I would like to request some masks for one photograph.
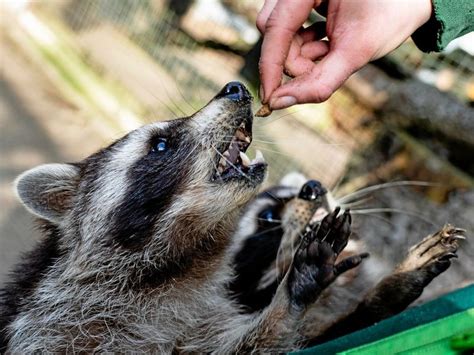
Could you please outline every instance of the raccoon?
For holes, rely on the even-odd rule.
[[[247,207],[239,223],[232,249],[231,261],[235,276],[228,285],[230,296],[243,306],[243,311],[250,313],[262,311],[270,302],[280,282],[290,266],[294,251],[309,229],[313,230],[315,225],[325,223],[325,217],[329,214],[338,214],[337,202],[332,195],[319,181],[311,180],[307,181],[302,175],[287,176],[282,183],[259,194]],[[300,329],[309,340],[308,345],[314,345],[368,326],[400,312],[419,297],[425,287],[437,276],[446,270],[450,265],[450,259],[456,257],[459,239],[463,239],[465,230],[446,225],[442,229],[411,248],[403,261],[390,273],[384,262],[376,257],[370,258],[358,268],[345,273],[323,292],[317,302],[311,306]],[[369,255],[363,252],[368,249],[363,239],[353,235],[348,245],[340,254],[342,258],[357,254],[364,258]]]
[[[251,161],[245,153],[252,139],[252,97],[242,84],[231,81],[203,108],[190,117],[148,124],[129,133],[109,146],[77,163],[43,165],[23,173],[16,181],[17,195],[24,205],[38,220],[45,237],[18,265],[0,296],[0,350],[8,353],[57,352],[138,352],[167,353],[187,351],[223,353],[261,351],[286,351],[300,348],[306,341],[297,330],[309,305],[314,304],[322,291],[340,275],[359,264],[363,259],[358,255],[337,263],[336,256],[347,243],[350,227],[350,214],[332,215],[323,226],[312,229],[296,251],[288,270],[264,311],[251,314],[243,314],[238,303],[226,297],[226,285],[232,274],[227,258],[229,246],[242,208],[255,196],[265,177],[266,163],[260,153]]]

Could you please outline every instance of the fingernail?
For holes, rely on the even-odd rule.
[[[289,96],[284,96],[270,100],[270,107],[272,110],[283,109],[293,105],[297,103],[297,101],[295,97]]]
[[[264,103],[263,100],[265,99],[263,86],[264,85],[260,84],[259,93],[259,98],[262,103]]]

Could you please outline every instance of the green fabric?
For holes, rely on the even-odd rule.
[[[456,354],[460,351],[454,350],[451,346],[451,338],[469,330],[474,327],[474,307],[469,310],[458,313],[427,324],[419,326],[367,345],[338,353],[344,355],[357,355],[400,354],[409,353],[414,355],[419,354],[441,355]]]
[[[433,13],[431,19],[417,30],[412,36],[412,38],[419,49],[425,52],[436,51],[442,51],[448,44],[452,40],[474,30],[474,0],[432,0],[433,6]]]
[[[374,342],[393,335],[424,324],[430,323],[457,313],[465,311],[474,307],[474,284],[466,287],[420,306],[411,308],[397,315],[372,326],[315,347],[300,351],[299,354],[316,354],[320,355],[329,354],[333,354]]]

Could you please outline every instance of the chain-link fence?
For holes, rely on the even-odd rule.
[[[144,120],[163,119],[190,114],[204,104],[228,81],[241,80],[249,83],[255,94],[256,71],[248,70],[249,60],[255,69],[258,56],[249,56],[258,44],[259,35],[253,24],[260,2],[247,1],[239,6],[228,1],[141,1],[85,0],[73,1],[34,3],[34,11],[68,33],[69,46],[73,47],[86,63],[104,78],[123,88],[137,104],[139,117]],[[305,106],[280,112],[256,122],[255,147],[262,150],[270,164],[270,182],[275,182],[289,170],[299,170],[330,185],[335,184],[348,168],[350,160],[357,165],[357,151],[370,145],[380,136],[380,125],[376,123],[378,107],[366,102],[359,95],[367,87],[366,83],[349,85],[334,95],[327,103],[316,106]],[[473,57],[458,47],[442,54],[427,55],[417,50],[411,42],[407,42],[376,66],[389,75],[387,81],[413,78],[453,94],[466,104],[472,100],[474,65]],[[367,95],[376,97],[380,88],[375,85]],[[369,85],[381,80],[371,77]]]

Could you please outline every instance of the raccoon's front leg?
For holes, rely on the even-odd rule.
[[[446,224],[439,232],[429,236],[410,249],[406,258],[395,268],[394,272],[380,281],[366,296],[353,312],[338,321],[324,332],[321,336],[313,340],[310,345],[314,345],[363,328],[401,312],[420,296],[426,286],[437,276],[446,270],[451,264],[450,258],[457,257],[458,239],[464,239],[465,231]]]
[[[294,257],[292,266],[288,273],[288,290],[291,302],[295,308],[303,308],[315,302],[323,290],[333,282],[338,276],[346,271],[355,267],[361,263],[362,259],[369,255],[366,253],[349,257],[336,264],[337,257],[347,244],[351,231],[351,217],[348,211],[344,212],[341,216],[338,216],[340,209],[336,208],[334,212],[326,216],[319,225],[310,225],[303,236],[303,239]]]
[[[314,303],[324,289],[328,286],[342,273],[357,266],[368,254],[355,255],[336,263],[337,257],[347,244],[350,233],[351,217],[348,211],[340,216],[337,208],[334,212],[324,218],[320,225],[314,225],[304,233],[303,239],[295,254],[289,270],[280,284],[270,306],[262,313],[258,327],[241,341],[238,347],[239,351],[249,351],[257,349],[270,349],[290,350],[292,344],[302,341],[297,334],[297,329],[307,307]]]

